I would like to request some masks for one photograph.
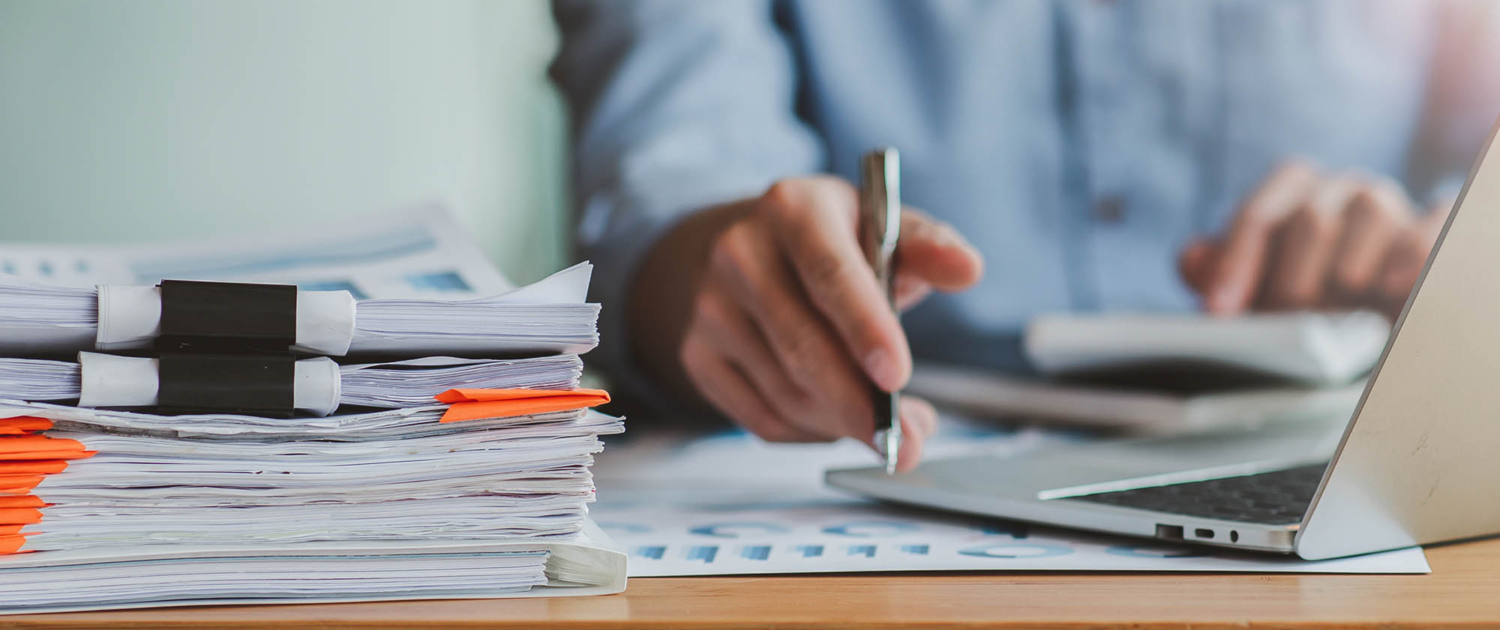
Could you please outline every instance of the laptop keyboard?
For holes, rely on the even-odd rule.
[[[1278,471],[1211,480],[1070,497],[1075,500],[1231,521],[1276,525],[1297,524],[1311,503],[1327,464],[1320,464]]]

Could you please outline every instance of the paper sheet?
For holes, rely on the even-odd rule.
[[[522,539],[470,543],[326,543],[272,551],[224,546],[176,547],[165,553],[159,548],[72,551],[0,557],[0,566],[18,579],[30,579],[30,586],[45,586],[49,580],[66,580],[68,567],[129,567],[133,578],[128,583],[142,589],[151,589],[156,581],[176,587],[194,584],[193,578],[165,574],[178,565],[197,566],[204,570],[237,564],[238,559],[274,564],[280,558],[322,555],[319,561],[325,571],[361,557],[400,557],[406,585],[393,580],[383,592],[313,591],[274,597],[238,597],[208,593],[175,599],[108,602],[93,600],[45,605],[9,606],[0,601],[0,614],[58,612],[176,606],[318,603],[405,600],[580,596],[618,593],[625,589],[624,556],[613,541],[590,521],[585,523],[582,533],[544,540]],[[478,558],[482,566],[491,566],[481,555],[535,552],[547,550],[545,570],[546,584],[523,590],[478,578],[460,588],[423,593],[411,587],[428,583],[435,577],[455,577],[452,567],[443,565],[436,576],[410,577],[411,572],[424,569],[423,557],[438,561],[462,561]],[[374,573],[365,564],[358,571]],[[29,567],[37,571],[22,577]]]
[[[287,226],[287,231],[264,234],[264,238],[236,238],[185,244],[130,246],[74,246],[7,244],[0,254],[0,273],[22,281],[53,285],[84,286],[99,284],[153,284],[164,278],[267,282],[294,284],[305,290],[348,290],[357,299],[380,298],[431,298],[456,299],[495,295],[514,288],[440,205],[432,205],[330,225]]]
[[[1321,562],[1083,533],[882,504],[838,493],[821,485],[825,468],[875,463],[874,455],[864,445],[848,442],[831,445],[768,445],[738,432],[689,442],[660,437],[622,445],[610,444],[595,470],[600,487],[592,515],[628,553],[630,577],[891,571],[1007,570],[1358,573],[1426,573],[1428,567],[1420,548]],[[1006,432],[945,418],[945,430],[927,452],[936,457],[985,452],[1000,455],[1078,439],[1072,435],[1029,430]]]

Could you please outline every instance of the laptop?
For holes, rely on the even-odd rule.
[[[829,485],[887,501],[1117,534],[1299,556],[1317,560],[1500,533],[1500,154],[1493,150],[1497,127],[1490,136],[1399,318],[1352,416],[1165,438],[1142,438],[1051,449],[1017,457],[978,456],[929,462],[908,473],[888,477],[882,467],[828,471]]]

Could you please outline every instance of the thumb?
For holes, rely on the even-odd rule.
[[[1214,245],[1209,239],[1198,238],[1184,248],[1179,259],[1179,272],[1184,282],[1195,292],[1202,295],[1208,291],[1211,281],[1213,266],[1217,257]]]
[[[983,274],[983,259],[979,252],[951,226],[940,222],[917,210],[907,209],[903,211],[901,234],[897,247],[898,274],[911,276],[941,291],[959,291],[974,285]]]

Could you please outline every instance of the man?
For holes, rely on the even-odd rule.
[[[1024,371],[1016,332],[1035,313],[1060,310],[1204,310],[1225,316],[1252,310],[1371,307],[1395,314],[1412,286],[1468,167],[1500,108],[1495,12],[1487,3],[1386,0],[1219,2],[888,0],[557,1],[563,45],[552,71],[575,113],[575,174],[583,251],[601,267],[595,286],[606,307],[604,352],[625,384],[703,400],[767,440],[812,441],[873,436],[868,383],[895,390],[909,379],[913,356]],[[915,206],[903,225],[897,293],[906,328],[890,313],[857,245],[855,175],[860,153],[884,143],[902,150],[905,200]],[[900,462],[914,466],[937,418],[927,403],[907,396],[900,411],[909,438]]]

